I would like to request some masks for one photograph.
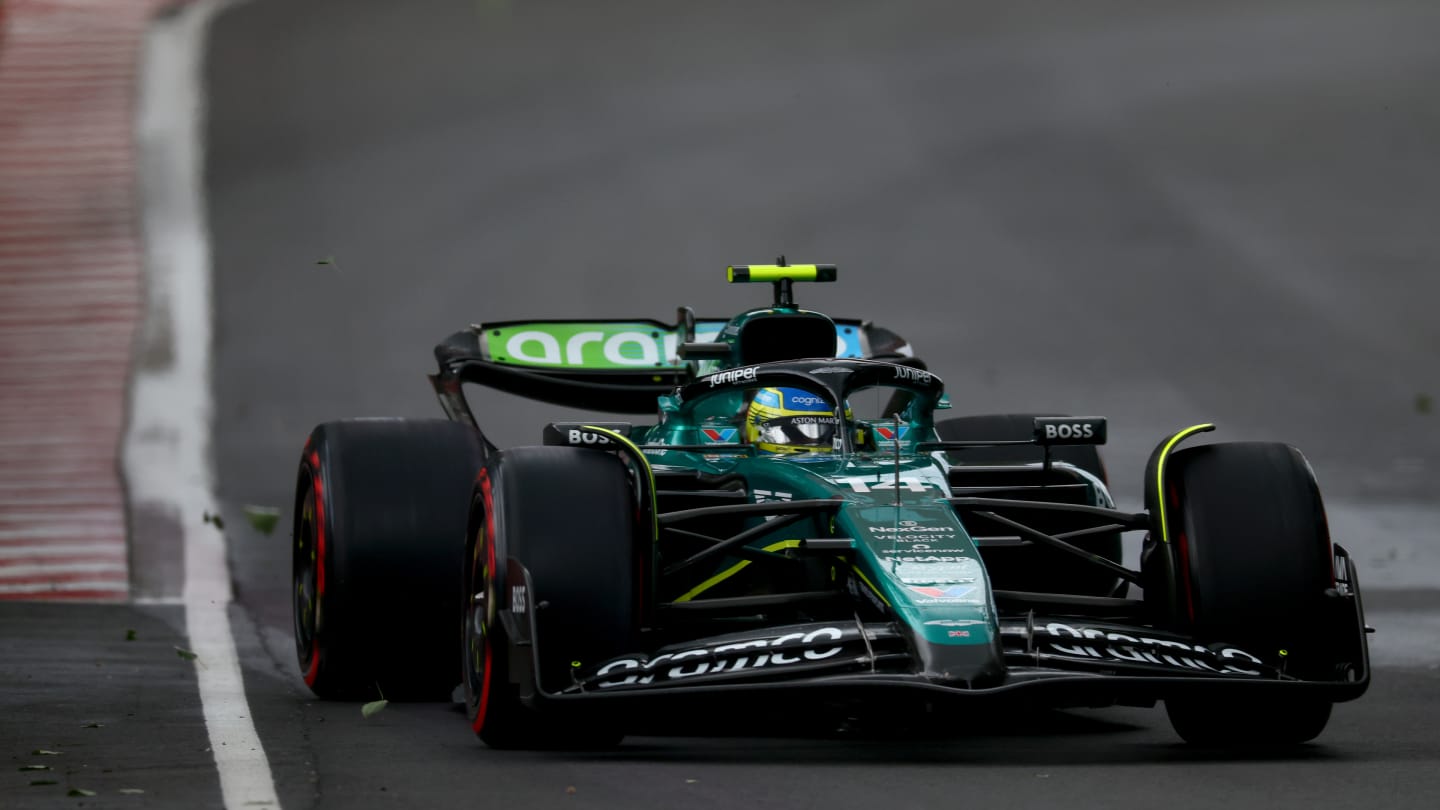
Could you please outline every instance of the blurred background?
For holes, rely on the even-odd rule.
[[[1440,430],[1430,400],[1440,389],[1440,322],[1431,315],[1440,285],[1440,94],[1440,7],[1432,2],[1092,2],[692,3],[652,2],[259,2],[222,14],[208,57],[208,191],[215,256],[217,433],[222,495],[234,501],[285,503],[297,449],[314,423],[348,415],[440,415],[425,380],[435,341],[470,322],[520,318],[671,317],[677,304],[722,317],[768,299],[768,290],[724,285],[726,264],[790,259],[838,263],[840,283],[800,288],[799,303],[834,315],[867,318],[904,334],[946,383],[958,412],[1049,411],[1110,416],[1108,463],[1118,497],[1136,504],[1143,461],[1162,435],[1202,420],[1219,424],[1217,439],[1290,441],[1310,457],[1331,505],[1337,538],[1358,548],[1366,582],[1433,586],[1440,562],[1429,528],[1440,483]],[[541,422],[567,414],[484,391],[475,397],[483,428],[501,445],[538,441]]]

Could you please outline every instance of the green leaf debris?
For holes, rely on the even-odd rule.
[[[272,534],[278,522],[280,515],[280,509],[273,507],[250,505],[243,506],[243,512],[252,527],[263,534],[268,536]]]

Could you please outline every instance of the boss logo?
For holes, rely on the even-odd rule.
[[[549,446],[594,447],[604,449],[615,449],[622,440],[618,440],[608,435],[612,432],[622,437],[630,435],[631,424],[615,422],[562,422],[545,425],[542,436],[543,445]]]
[[[1094,434],[1093,425],[1071,425],[1063,424],[1057,425],[1044,425],[1045,437],[1049,439],[1060,438],[1064,439],[1075,438],[1092,438]]]
[[[605,445],[611,443],[611,439],[603,435],[578,429],[569,429],[567,433],[567,438],[570,445]]]
[[[1106,440],[1106,419],[1099,417],[1039,417],[1034,420],[1034,435],[1037,442],[1044,445],[1059,444],[1104,444]]]

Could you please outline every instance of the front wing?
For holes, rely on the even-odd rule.
[[[1332,680],[1300,679],[1262,661],[1258,655],[1228,644],[1207,644],[1159,630],[1066,616],[1002,617],[997,640],[1005,667],[1004,677],[992,683],[971,683],[921,669],[914,645],[924,643],[897,622],[817,622],[765,628],[693,640],[576,669],[568,687],[551,693],[538,688],[534,676],[543,640],[537,637],[534,612],[500,612],[515,651],[511,661],[523,662],[522,693],[536,708],[556,708],[568,704],[621,707],[638,701],[691,702],[712,706],[731,698],[745,701],[770,696],[789,701],[799,696],[818,702],[916,697],[927,702],[1021,699],[1028,703],[1055,706],[1149,705],[1168,697],[1197,692],[1231,695],[1269,690],[1299,690],[1337,702],[1356,699],[1369,687],[1370,671],[1362,608],[1356,593],[1355,662]],[[506,579],[535,593],[525,568],[512,559]]]

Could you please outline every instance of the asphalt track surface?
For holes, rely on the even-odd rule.
[[[949,2],[735,4],[251,1],[219,16],[207,66],[210,222],[215,253],[215,456],[239,601],[233,613],[253,712],[285,807],[932,807],[962,803],[1002,807],[1429,806],[1440,792],[1440,557],[1431,528],[1440,486],[1440,413],[1427,413],[1426,396],[1440,396],[1440,273],[1440,96],[1440,8],[1431,2],[1031,3],[1018,7]],[[1163,433],[1201,420],[1219,423],[1223,438],[1285,440],[1305,449],[1327,495],[1335,534],[1359,559],[1380,670],[1368,696],[1340,707],[1320,742],[1285,757],[1249,760],[1183,749],[1159,711],[1124,709],[965,719],[904,739],[837,736],[636,737],[613,755],[513,754],[483,749],[450,704],[395,704],[367,722],[355,706],[310,700],[294,665],[285,530],[267,538],[244,525],[243,504],[288,505],[299,448],[313,424],[342,416],[438,416],[424,377],[434,341],[468,322],[529,317],[668,317],[679,303],[721,316],[763,300],[768,290],[723,285],[722,267],[778,255],[839,264],[841,283],[799,289],[802,305],[890,325],[914,341],[964,412],[1060,410],[1111,417],[1107,459],[1117,492],[1134,501],[1145,456]],[[72,771],[148,778],[150,807],[219,803],[192,692],[154,664],[185,642],[167,609],[36,606],[5,612],[3,659],[34,664],[6,670],[0,724],[18,767],[28,749],[69,744]],[[479,396],[483,427],[501,446],[538,441],[540,424],[568,414],[496,395]],[[6,806],[69,806],[11,768]],[[23,683],[33,677],[80,696],[56,708]]]

